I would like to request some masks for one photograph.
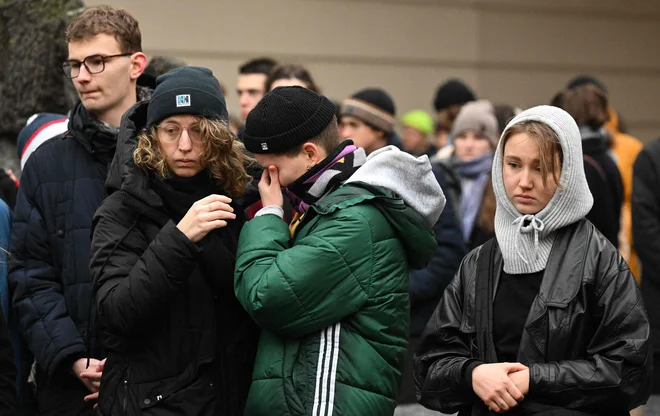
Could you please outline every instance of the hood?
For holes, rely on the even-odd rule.
[[[112,160],[114,154],[118,129],[104,123],[88,112],[79,100],[72,109],[68,124],[68,131],[74,139],[82,145],[85,150],[103,162],[108,163]]]
[[[563,163],[560,178],[560,185],[546,207],[535,215],[521,215],[507,196],[503,181],[503,152],[501,139],[496,150],[492,170],[492,181],[497,203],[495,221],[495,232],[503,255],[505,272],[514,274],[533,273],[545,269],[556,231],[585,217],[592,208],[593,198],[586,179],[583,160],[582,141],[579,129],[573,118],[564,110],[550,106],[537,106],[521,113],[510,121],[503,133],[502,138],[508,129],[517,124],[527,121],[537,121],[550,127],[558,136],[563,154]]]
[[[439,185],[432,171],[428,156],[424,155],[417,158],[392,146],[388,146],[371,153],[362,167],[357,170],[345,183],[360,182],[388,189],[400,196],[407,206],[411,208],[423,217],[429,227],[433,226],[437,221],[444,208],[446,200],[443,191]]]
[[[409,265],[414,269],[423,269],[436,253],[436,241],[432,228],[428,226],[425,219],[409,206],[393,191],[383,187],[362,182],[346,183],[313,205],[312,209],[322,215],[326,215],[338,210],[369,201],[379,210],[391,226],[397,237],[404,247]]]
[[[139,168],[135,164],[133,160],[133,153],[136,146],[138,133],[146,126],[147,112],[149,101],[142,101],[137,103],[124,114],[121,121],[114,158],[112,162],[106,182],[106,187],[109,194],[115,191],[120,190],[149,206],[153,208],[162,208],[162,200],[151,187],[148,176]]]

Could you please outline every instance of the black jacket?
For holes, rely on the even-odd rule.
[[[634,173],[632,197],[632,225],[634,245],[642,264],[642,292],[648,311],[654,343],[654,355],[660,359],[660,194],[659,190],[660,178],[660,139],[646,146],[638,156],[634,166]],[[655,369],[653,390],[654,394],[660,393],[660,364]]]
[[[89,115],[80,102],[73,110],[69,123],[69,131],[46,142],[35,151],[24,168],[13,218],[10,247],[11,257],[8,279],[13,296],[13,307],[18,318],[21,332],[38,365],[37,371],[38,398],[40,411],[55,414],[77,414],[85,409],[92,414],[91,405],[84,402],[83,398],[88,392],[81,382],[69,372],[74,360],[87,356],[88,350],[86,345],[91,292],[89,272],[90,232],[93,214],[105,196],[104,182],[115,149],[116,132],[102,127],[100,122]]]
[[[11,339],[7,322],[4,317],[2,309],[0,307],[0,416],[13,416],[17,414],[18,404],[16,385],[16,379],[17,371],[14,362],[14,358]]]
[[[532,305],[521,341],[517,360],[530,368],[530,390],[521,408],[537,403],[602,415],[627,415],[630,410],[646,402],[650,392],[652,360],[648,320],[639,289],[625,262],[613,246],[585,219],[560,230],[550,255],[539,294]],[[466,370],[474,365],[479,355],[476,338],[475,283],[477,278],[484,278],[484,273],[476,273],[481,248],[477,248],[464,259],[456,278],[445,291],[443,298],[428,325],[415,358],[415,371],[418,400],[427,407],[449,413],[460,411],[462,415],[486,415],[488,411],[472,389],[470,377]],[[494,292],[503,266],[501,254],[498,249],[494,257]]]
[[[615,162],[608,153],[606,137],[601,139],[594,139],[582,140],[584,159],[584,168],[587,181],[594,200],[593,208],[586,217],[614,246],[618,248],[618,236],[620,228],[621,208],[623,201],[623,188],[621,176]]]
[[[105,415],[241,415],[249,388],[258,335],[256,327],[236,299],[233,292],[233,272],[236,247],[241,226],[239,218],[226,227],[212,232],[199,243],[193,243],[178,229],[153,183],[156,179],[149,177],[132,162],[136,133],[145,125],[148,102],[136,105],[124,115],[118,142],[118,147],[108,185],[112,189],[120,189],[109,196],[95,214],[90,269],[94,280],[100,337],[108,353],[99,400],[100,412]]]

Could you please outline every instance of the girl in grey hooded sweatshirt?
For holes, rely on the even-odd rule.
[[[614,246],[584,218],[593,206],[593,200],[585,177],[579,128],[569,114],[555,107],[539,106],[523,112],[512,120],[503,133],[495,153],[492,175],[497,204],[495,223],[496,237],[467,255],[428,324],[415,358],[417,397],[427,408],[462,415],[487,415],[491,412],[518,415],[570,416],[603,415],[623,416],[646,401],[650,392],[651,361],[648,318],[633,276]]]

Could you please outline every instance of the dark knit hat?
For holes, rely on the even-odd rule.
[[[436,93],[434,101],[434,107],[436,111],[439,111],[450,107],[454,105],[462,105],[468,102],[475,101],[476,97],[472,90],[460,80],[456,79],[451,79],[440,85]]]
[[[367,88],[359,91],[344,101],[342,105],[341,112],[342,116],[351,116],[359,119],[377,129],[388,133],[393,131],[396,120],[396,110],[394,102],[390,95],[384,90],[377,88]]]
[[[228,121],[228,114],[225,99],[218,81],[213,75],[212,71],[206,68],[187,66],[174,69],[167,73],[160,76],[156,79],[157,84],[147,110],[147,128],[152,127],[156,123],[172,115],[183,114],[197,115],[213,119]]]
[[[567,88],[572,89],[584,85],[594,85],[603,91],[607,93],[607,89],[605,85],[601,81],[594,77],[589,75],[578,75],[569,81]]]
[[[267,93],[247,116],[245,127],[242,138],[247,150],[253,153],[264,154],[273,154],[284,153],[322,133],[333,120],[335,113],[335,106],[328,98],[321,96],[306,88],[297,86],[279,87]]]

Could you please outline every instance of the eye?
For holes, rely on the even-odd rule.
[[[100,56],[94,56],[87,58],[86,61],[89,64],[87,65],[95,66],[99,66],[103,64],[103,58]]]
[[[79,62],[69,62],[69,67],[70,65],[71,69],[75,69],[76,70],[80,68],[81,63]]]
[[[519,166],[516,163],[512,162],[508,162],[508,166],[513,167],[511,168],[516,168]]]
[[[195,135],[200,136],[202,132],[201,129],[201,127],[197,125],[193,126],[192,125],[189,129],[190,132]]]

